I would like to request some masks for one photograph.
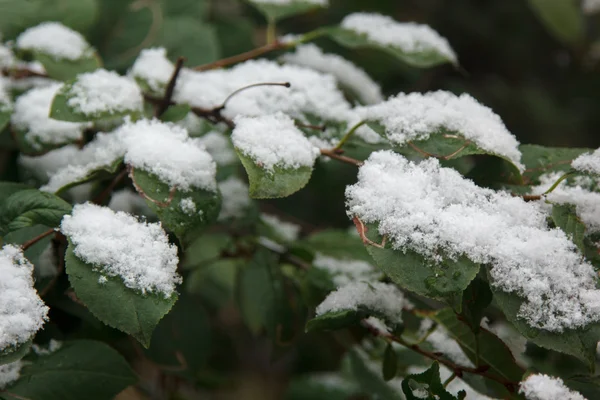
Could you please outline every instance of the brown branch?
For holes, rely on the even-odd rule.
[[[533,201],[537,201],[542,199],[542,196],[540,195],[521,195],[513,194],[513,196],[517,197],[521,197],[524,201],[528,202]]]
[[[179,57],[176,62],[174,70],[166,88],[164,96],[162,100],[156,108],[155,111],[155,117],[160,117],[168,108],[172,103],[172,98],[175,88],[178,77],[185,61],[185,57]]]
[[[191,110],[194,114],[201,118],[203,118],[214,124],[221,123],[227,124],[228,128],[232,129],[236,126],[233,121],[223,116],[220,110],[214,109],[205,109],[198,107],[193,107]]]
[[[162,208],[167,207],[171,204],[174,198],[175,194],[177,190],[177,186],[173,186],[170,191],[168,199],[166,201],[162,201],[156,200],[147,195],[143,189],[138,185],[134,177],[134,166],[128,165],[129,176],[132,181],[133,185],[138,193],[147,200],[157,205]]]
[[[273,42],[275,43],[268,44],[252,50],[230,57],[207,64],[206,64],[193,68],[197,71],[206,71],[219,68],[225,67],[234,64],[252,59],[273,51],[280,50],[287,48],[288,44],[278,41]]]
[[[336,150],[332,149],[320,149],[320,151],[321,155],[340,161],[346,163],[354,165],[359,167],[363,165],[364,163],[365,162],[359,160],[344,156],[339,154]]]
[[[301,123],[297,121],[296,122],[296,126],[301,127],[299,128],[304,128],[321,131],[321,132],[325,132],[325,131],[327,127],[324,125],[314,125]]]
[[[2,68],[2,75],[10,77],[14,79],[22,79],[32,77],[48,78],[48,74],[37,72],[27,68],[11,68],[13,69],[6,68]]]
[[[22,250],[25,251],[38,242],[48,236],[56,232],[54,229],[49,229],[43,233],[27,241],[21,245]]]
[[[493,375],[489,373],[490,365],[484,365],[473,368],[462,366],[443,358],[441,353],[427,351],[423,349],[416,344],[410,344],[403,339],[388,332],[382,332],[364,320],[363,319],[362,324],[372,335],[384,338],[384,339],[395,342],[425,357],[443,364],[459,377],[463,377],[463,373],[469,373],[481,376],[499,383],[503,385],[510,393],[514,393],[518,386],[518,382],[509,381]]]
[[[127,170],[124,166],[119,173],[115,177],[107,187],[97,196],[91,201],[95,204],[100,205],[104,203],[113,191],[118,184],[124,179],[127,174]]]

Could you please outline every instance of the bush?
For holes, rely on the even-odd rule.
[[[6,6],[13,18],[1,25],[8,41],[0,45],[0,143],[5,155],[0,192],[0,398],[41,400],[155,398],[268,398],[307,399],[473,399],[477,398],[576,399],[600,397],[596,350],[600,335],[600,293],[597,270],[600,266],[600,149],[521,145],[496,113],[469,95],[443,91],[399,93],[390,96],[359,66],[312,43],[416,70],[437,68],[462,73],[460,57],[445,38],[430,27],[371,12],[347,13],[340,22],[307,32],[279,36],[277,23],[302,14],[319,15],[328,5],[326,0],[248,1],[245,7],[266,20],[266,43],[252,50],[253,20],[230,16],[229,3],[183,1],[76,2],[66,14],[34,2]],[[592,15],[600,8],[593,3],[529,1],[531,8],[555,38],[581,52],[585,39],[583,11]],[[117,14],[123,18],[114,36],[106,34]]]

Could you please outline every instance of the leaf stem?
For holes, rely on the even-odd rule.
[[[344,136],[336,146],[333,150],[340,150],[343,146],[349,139],[359,128],[367,123],[367,121],[363,120],[353,126]]]
[[[320,149],[320,151],[321,155],[340,161],[349,164],[354,165],[358,167],[363,166],[364,162],[359,160],[341,155],[333,149]]]
[[[56,232],[54,228],[52,228],[33,238],[28,241],[27,241],[21,245],[22,250],[25,251],[38,242],[48,236]]]
[[[244,87],[238,89],[233,92],[223,101],[222,105],[218,106],[213,109],[216,113],[222,111],[230,100],[232,98],[239,93],[248,89],[263,86],[281,86],[289,89],[292,85],[288,82],[278,83],[280,82],[264,82],[262,83],[257,83],[248,85]]]
[[[447,378],[443,384],[443,387],[446,388],[457,376],[457,374],[453,372],[451,376],[448,379]]]
[[[272,18],[268,18],[267,28],[266,33],[266,43],[268,44],[272,44],[276,42],[276,21]]]
[[[179,57],[176,62],[174,70],[166,88],[164,96],[161,102],[155,110],[155,117],[160,117],[168,108],[172,102],[172,98],[175,88],[178,77],[185,61],[185,57]]]
[[[545,195],[549,194],[557,188],[560,184],[562,182],[577,171],[573,170],[569,170],[569,171],[560,177],[547,191],[542,194]]]

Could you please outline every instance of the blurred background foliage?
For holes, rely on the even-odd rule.
[[[598,147],[600,142],[597,130],[600,125],[600,50],[594,51],[596,38],[600,38],[600,19],[567,12],[560,6],[568,2],[579,10],[577,1],[565,0],[344,0],[331,0],[330,8],[284,20],[277,27],[279,34],[306,32],[319,27],[337,23],[347,14],[358,11],[371,11],[389,15],[400,21],[427,23],[448,39],[458,55],[462,69],[445,66],[421,70],[410,68],[389,56],[372,51],[348,51],[325,39],[316,42],[325,49],[343,55],[365,69],[383,88],[386,95],[406,92],[445,89],[458,93],[467,92],[494,110],[522,143],[535,143],[549,146]],[[12,39],[26,28],[47,20],[59,21],[83,33],[100,52],[106,68],[125,72],[143,47],[164,46],[172,59],[185,55],[188,66],[203,64],[248,50],[265,43],[265,21],[259,13],[244,2],[235,0],[0,0],[0,27],[4,40]],[[344,339],[311,334],[298,336],[292,350],[272,352],[270,339],[256,338],[240,329],[235,309],[226,307],[220,311],[209,348],[197,350],[207,356],[200,361],[209,364],[195,378],[204,387],[227,386],[230,378],[219,373],[234,368],[242,373],[236,380],[237,398],[260,399],[280,398],[290,372],[302,372],[335,368],[342,350],[339,345]],[[350,225],[344,208],[344,187],[356,180],[356,168],[338,163],[323,162],[318,166],[308,187],[290,198],[263,203],[263,211],[278,213],[302,225],[304,234],[326,227],[346,228]],[[189,335],[180,340],[195,342],[207,334],[207,319],[196,314],[191,320],[185,308],[200,309],[182,299],[172,320],[182,319]],[[231,288],[218,286],[220,276],[208,276],[209,286],[224,290],[225,302],[231,295]],[[167,387],[179,378],[175,375],[155,384]],[[552,8],[539,9],[540,2]],[[157,335],[169,333],[159,329]]]

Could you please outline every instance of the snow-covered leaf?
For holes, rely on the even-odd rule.
[[[340,27],[329,28],[324,31],[333,39],[342,45],[351,48],[374,48],[385,52],[414,67],[424,68],[446,63],[458,65],[458,60],[456,55],[445,38],[441,36],[429,26],[415,23],[400,23],[390,17],[378,14],[366,13],[355,13],[345,17]]]
[[[544,374],[539,373],[529,375],[526,379],[521,382],[519,386],[519,393],[523,395],[528,400],[552,400],[557,399],[580,400],[586,400],[582,395],[566,386],[561,378],[548,376]]]
[[[537,145],[520,145],[519,150],[522,154],[522,161],[526,169],[523,175],[527,183],[534,184],[539,184],[541,175],[549,174],[555,172],[567,173],[571,168],[571,163],[581,155],[592,150],[588,148],[554,147],[549,147]]]
[[[72,206],[68,203],[55,195],[34,189],[28,189],[14,193],[4,200],[0,202],[0,234],[5,235],[10,232],[27,227],[38,225],[44,225],[53,228],[58,227],[64,215],[71,212]]]
[[[276,21],[285,18],[300,14],[316,9],[326,7],[328,6],[328,0],[246,0],[255,7],[269,20]]]
[[[575,205],[562,205],[556,204],[552,206],[552,219],[557,227],[564,231],[575,244],[582,253],[585,253],[584,237],[585,237],[586,226],[577,215]]]

